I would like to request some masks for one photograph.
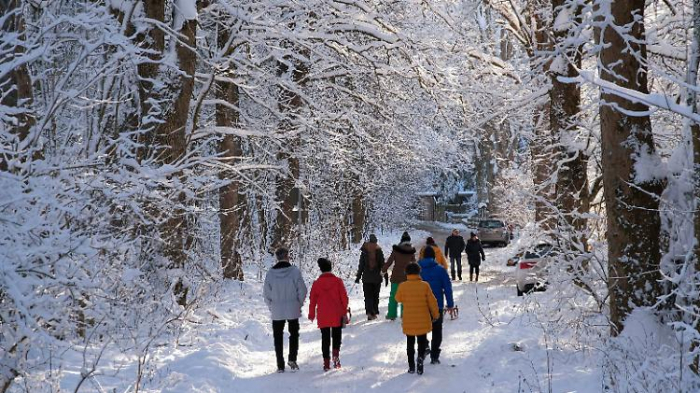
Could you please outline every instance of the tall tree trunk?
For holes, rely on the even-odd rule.
[[[244,277],[241,257],[237,249],[237,238],[240,227],[240,217],[244,204],[239,199],[239,184],[238,175],[229,171],[221,171],[219,177],[230,182],[219,189],[220,217],[220,249],[223,277],[242,281]],[[236,84],[228,80],[217,80],[216,85],[217,100],[228,104],[216,104],[216,125],[220,127],[238,128],[239,122],[239,90]],[[228,165],[235,164],[243,154],[240,137],[226,133],[221,140],[218,147],[221,158]],[[219,49],[227,52],[222,54],[226,58],[233,53],[228,49],[230,36],[229,30],[223,26],[219,26],[217,30]],[[233,68],[224,69],[226,78],[232,78]]]
[[[589,208],[587,167],[589,158],[579,137],[578,121],[581,97],[579,84],[562,82],[559,77],[573,78],[579,75],[577,70],[581,65],[582,46],[564,47],[570,29],[563,26],[554,26],[553,33],[557,57],[554,62],[558,65],[550,68],[551,83],[550,96],[551,107],[550,122],[552,133],[559,141],[559,157],[562,163],[557,177],[556,196],[559,212],[559,228],[566,232],[570,249],[575,252],[579,248],[585,250],[586,237],[583,231],[586,225],[585,215]],[[566,0],[552,0],[552,9],[555,21],[565,4]],[[581,21],[581,7],[577,7],[571,23],[578,25]]]
[[[555,190],[554,185],[551,181],[554,156],[556,152],[553,141],[550,121],[551,105],[551,98],[537,105],[533,114],[533,137],[530,148],[533,168],[533,180],[535,192],[535,221],[541,228],[548,230],[554,227],[554,217],[552,206],[555,202]],[[549,3],[542,0],[529,0],[527,4],[527,13],[529,17],[529,29],[532,33],[531,42],[531,47],[527,48],[531,71],[545,75],[549,72],[550,62],[542,62],[538,56],[538,52],[549,52],[552,48],[551,40],[547,37],[547,32],[551,30],[550,22],[545,15],[549,10]]]
[[[551,181],[552,175],[552,166],[553,144],[551,135],[549,122],[551,101],[547,99],[547,102],[543,103],[535,108],[533,115],[533,130],[534,138],[530,143],[530,150],[532,162],[533,177],[535,200],[535,222],[542,228],[546,230],[553,228],[553,213],[551,205],[554,203],[555,198],[553,185]]]
[[[30,129],[35,123],[35,118],[32,112],[33,94],[31,77],[26,64],[20,64],[0,78],[0,105],[21,110],[14,114],[7,115],[13,121],[4,121],[4,126],[8,128],[10,140],[5,141],[6,145],[14,147],[15,152],[7,151],[0,154],[0,171],[14,170],[12,162],[19,159],[37,159],[41,157],[40,150],[35,150],[32,156],[20,157],[22,151],[32,150],[27,146]],[[0,18],[8,16],[0,27],[0,34],[7,38],[13,37],[13,57],[3,59],[9,61],[21,58],[25,52],[24,42],[25,24],[22,11],[22,0],[5,0],[0,2]]]
[[[162,103],[168,102],[169,107],[161,109],[160,115],[164,121],[155,127],[154,139],[156,144],[153,151],[158,162],[168,165],[175,165],[185,155],[187,143],[186,136],[186,128],[189,117],[190,103],[194,88],[194,75],[196,63],[196,54],[191,48],[196,48],[196,19],[183,21],[175,47],[179,70],[175,75],[175,82],[169,84],[168,91],[163,93]],[[164,254],[170,262],[170,269],[183,269],[186,263],[187,255],[186,251],[190,246],[190,235],[188,229],[186,212],[184,208],[186,201],[185,192],[175,191],[174,198],[174,207],[161,226],[160,231],[164,244]],[[188,290],[180,277],[174,286],[174,292],[179,304],[186,305]],[[147,7],[146,11],[158,16],[165,16],[161,8],[149,11]],[[179,178],[181,184],[185,183],[184,176],[180,171],[171,176]],[[159,36],[153,32],[157,28],[150,31],[152,39]],[[164,7],[163,2],[158,2],[152,6]],[[165,97],[172,97],[172,101],[168,101]],[[153,0],[146,0],[146,5]],[[155,74],[160,75],[157,68]],[[162,43],[158,42],[156,47]]]
[[[690,127],[693,151],[694,181],[694,200],[692,206],[694,206],[694,225],[695,245],[694,243],[695,271],[696,275],[700,273],[700,124],[690,120]],[[698,109],[697,94],[695,90],[697,87],[698,70],[700,62],[700,0],[693,0],[693,33],[687,77],[686,81],[689,87],[687,91],[687,104],[691,109],[693,113],[699,113]],[[692,369],[696,374],[700,373],[700,356],[696,356],[693,360]],[[700,345],[699,341],[694,341],[691,345],[691,350],[696,350]],[[696,321],[695,329],[700,333],[700,321]],[[700,310],[700,299],[695,302],[696,310]]]
[[[664,183],[637,171],[637,163],[655,155],[655,147],[647,105],[632,102],[603,90],[600,99],[606,103],[600,107],[604,193],[606,201],[611,332],[614,337],[623,330],[625,319],[634,308],[652,305],[659,293],[660,229],[659,199]],[[603,79],[642,93],[648,93],[644,20],[644,0],[614,0],[609,7],[615,29],[606,26],[601,36],[603,48],[600,55],[601,73]],[[627,30],[628,41],[624,40],[620,30]],[[638,112],[640,116],[630,116],[629,112]]]
[[[291,240],[297,235],[294,230],[294,225],[298,223],[299,213],[295,208],[299,207],[301,196],[300,189],[295,185],[300,173],[300,162],[296,155],[299,147],[300,139],[297,133],[299,112],[303,105],[303,100],[297,93],[282,85],[278,105],[285,118],[280,126],[282,132],[286,134],[277,159],[286,165],[285,173],[278,179],[276,187],[276,197],[280,207],[275,222],[273,233],[273,247],[288,246]],[[306,65],[289,57],[286,62],[280,61],[278,65],[278,75],[291,75],[290,81],[299,87],[304,86],[308,73],[308,69]]]
[[[142,160],[148,155],[154,136],[153,132],[157,124],[155,120],[162,116],[161,109],[155,104],[158,100],[154,82],[158,75],[160,62],[165,49],[165,36],[163,30],[151,24],[145,33],[139,34],[136,38],[139,43],[147,52],[148,61],[140,62],[137,66],[137,71],[139,82],[139,103],[141,114],[141,133],[138,138],[139,146],[137,159]],[[142,0],[145,16],[150,20],[165,23],[165,6],[166,0]]]

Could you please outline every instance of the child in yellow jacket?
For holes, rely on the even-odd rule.
[[[427,335],[432,329],[432,322],[440,317],[437,301],[428,283],[421,280],[420,273],[420,266],[414,262],[406,266],[407,280],[399,285],[396,295],[396,301],[403,304],[403,332],[407,338],[407,352],[409,367],[408,373],[412,374],[416,372],[420,375],[423,374],[423,361],[428,346]],[[414,359],[416,339],[418,343],[418,352],[417,361]]]

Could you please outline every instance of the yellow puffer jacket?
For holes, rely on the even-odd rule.
[[[433,249],[435,253],[435,259],[438,264],[447,270],[449,270],[449,267],[446,259],[442,251],[439,247],[435,246],[431,246]],[[420,260],[424,258],[425,248],[428,247],[427,245],[420,249],[419,260]]]
[[[439,311],[436,299],[428,283],[421,280],[420,275],[416,274],[407,275],[407,281],[400,284],[395,296],[396,301],[403,304],[403,333],[407,335],[416,336],[426,334],[432,330],[432,320],[439,317]]]

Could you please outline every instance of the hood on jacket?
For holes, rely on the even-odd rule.
[[[382,248],[376,243],[366,242],[361,246],[361,250],[363,249],[369,252],[375,252],[376,250]]]
[[[295,270],[293,266],[287,261],[281,261],[276,264],[269,270],[269,274],[277,278],[286,278]]]
[[[317,278],[316,283],[320,288],[325,290],[333,287],[336,285],[335,282],[338,278],[331,272],[326,272],[324,273],[323,273]]]
[[[422,269],[436,267],[434,266],[438,266],[438,264],[434,258],[422,258],[418,263],[421,267]]]
[[[399,253],[406,254],[415,254],[416,250],[415,249],[411,244],[410,242],[402,242],[397,245],[393,245],[392,249],[397,252]]]

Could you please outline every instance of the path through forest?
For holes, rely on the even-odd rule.
[[[347,280],[351,307],[355,312],[352,324],[344,332],[341,354],[342,369],[324,373],[321,368],[320,333],[314,324],[303,318],[301,325],[301,343],[298,361],[301,371],[275,374],[275,362],[268,313],[260,296],[260,285],[247,283],[238,294],[227,296],[228,302],[210,312],[217,324],[208,332],[199,336],[190,346],[184,345],[180,353],[172,354],[157,373],[166,379],[167,392],[359,392],[381,389],[382,393],[423,391],[438,388],[443,392],[513,392],[548,391],[550,381],[554,391],[599,391],[599,375],[593,375],[584,358],[572,353],[556,353],[546,350],[542,329],[523,305],[523,299],[516,296],[511,269],[504,265],[511,248],[488,248],[479,283],[454,282],[455,303],[460,307],[459,319],[445,321],[441,365],[427,365],[424,376],[406,374],[405,336],[401,333],[401,320],[389,321],[383,318],[373,321],[365,321],[361,287]],[[441,245],[448,234],[448,229],[427,228]],[[381,297],[382,317],[386,311],[388,288],[383,287]],[[390,250],[388,241],[382,248]],[[417,246],[422,246],[422,242],[414,241]],[[468,270],[462,277],[468,279]]]

